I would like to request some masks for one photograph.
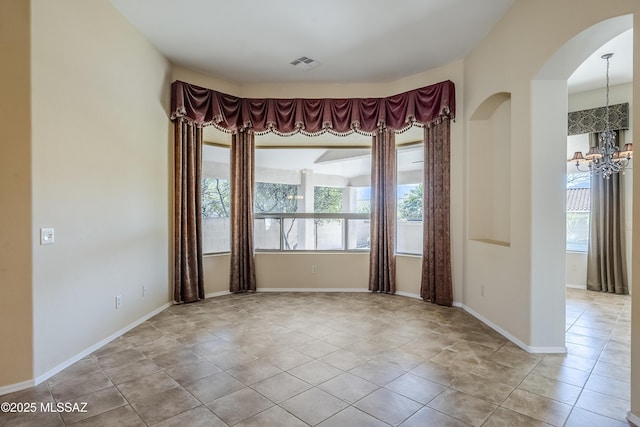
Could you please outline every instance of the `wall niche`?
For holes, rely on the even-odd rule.
[[[470,239],[510,247],[511,204],[511,93],[501,92],[488,97],[474,112],[469,123],[469,141],[468,174],[469,190],[467,194],[469,211],[468,231]]]

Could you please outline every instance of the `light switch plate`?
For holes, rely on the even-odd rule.
[[[42,245],[46,245],[53,244],[54,242],[54,228],[41,228],[40,231],[40,244]]]

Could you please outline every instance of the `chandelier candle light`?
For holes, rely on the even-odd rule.
[[[568,162],[575,162],[576,167],[579,171],[584,172],[588,171],[599,175],[604,178],[608,178],[615,173],[620,173],[624,174],[624,169],[628,166],[633,154],[633,148],[631,143],[627,143],[621,152],[615,140],[615,132],[610,129],[609,104],[609,61],[613,53],[602,54],[602,59],[606,60],[606,96],[605,119],[605,130],[600,133],[597,146],[591,147],[584,157],[581,151],[575,152],[572,158]],[[585,163],[588,165],[588,170],[581,169],[580,166]]]

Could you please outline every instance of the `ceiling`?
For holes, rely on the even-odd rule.
[[[245,0],[110,0],[114,5],[148,40],[175,64],[240,83],[311,82],[387,82],[463,59],[503,16],[515,0],[405,0],[401,2],[385,0]],[[321,64],[307,71],[292,66],[290,62],[304,55],[317,61]]]
[[[614,55],[610,60],[610,84],[613,85],[631,82],[633,79],[633,28],[622,33],[608,42],[598,49],[581,64],[568,79],[569,93],[581,92],[605,87],[606,83],[606,62],[600,57],[606,53],[614,53]]]

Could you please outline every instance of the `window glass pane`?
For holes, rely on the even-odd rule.
[[[566,249],[569,251],[575,251],[584,252],[588,251],[590,211],[590,195],[591,177],[589,172],[584,173],[572,173],[567,175],[567,201],[566,224]]]
[[[369,250],[370,246],[370,220],[359,220],[348,220],[348,226],[347,249],[354,250]]]
[[[281,239],[280,238],[281,229],[280,224],[280,219],[274,218],[259,218],[254,220],[254,248],[260,250],[280,250]]]
[[[344,248],[343,241],[343,219],[314,219],[313,222],[315,227],[314,234],[315,234],[316,250],[341,250]]]
[[[347,241],[345,220],[341,218],[303,218],[287,217],[286,214],[316,214],[368,213],[370,202],[370,148],[347,149],[335,148],[272,148],[256,150],[256,181],[255,214],[283,214],[282,230],[278,236],[270,235],[272,239],[282,239],[282,250],[343,250]],[[274,248],[278,246],[275,242],[269,243],[261,242],[256,249]]]
[[[424,163],[423,150],[423,143],[397,148],[397,214],[396,251],[399,253],[422,254],[423,220],[423,167]]]
[[[229,172],[229,158],[230,152],[229,148],[208,145],[204,145],[203,150],[201,187],[202,197],[202,223],[203,253],[228,252],[230,249],[230,223],[229,219],[230,199]]]

